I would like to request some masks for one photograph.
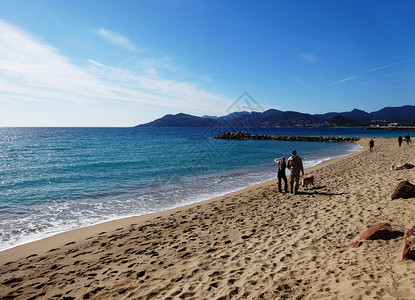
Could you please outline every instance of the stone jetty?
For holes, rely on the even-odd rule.
[[[318,142],[355,142],[360,140],[360,137],[353,137],[319,136],[295,136],[273,135],[256,135],[258,134],[253,135],[247,132],[228,132],[223,134],[215,136],[213,139],[241,140],[267,140],[290,141],[295,141]]]

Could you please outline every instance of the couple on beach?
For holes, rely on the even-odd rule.
[[[296,150],[292,150],[292,156],[285,163],[285,157],[276,158],[274,161],[278,164],[278,188],[280,193],[282,191],[281,186],[282,180],[284,180],[285,186],[285,192],[288,192],[287,179],[285,172],[287,167],[290,171],[290,175],[289,179],[290,187],[290,193],[296,194],[298,192],[300,176],[300,171],[304,176],[304,171],[303,167],[302,160],[297,154]]]
[[[411,143],[411,139],[409,133],[405,136],[405,141],[407,146],[409,147],[410,143]],[[402,136],[399,136],[398,139],[399,146],[400,148],[403,140]]]

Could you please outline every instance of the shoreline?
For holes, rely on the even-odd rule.
[[[367,139],[360,142],[364,149],[346,156],[327,161],[306,170],[306,174],[314,174],[315,186],[309,189],[301,188],[298,195],[277,192],[275,179],[220,197],[159,213],[119,220],[69,232],[38,242],[11,249],[8,259],[4,254],[0,263],[0,298],[26,299],[30,298],[107,299],[232,299],[415,299],[415,260],[402,261],[404,233],[415,225],[415,203],[413,199],[391,199],[391,195],[398,183],[404,180],[415,182],[414,169],[395,170],[391,167],[415,162],[414,147],[399,147],[394,139],[376,138],[373,153],[368,150]],[[398,234],[392,239],[364,241],[358,249],[351,246],[366,229],[383,222],[389,223]]]
[[[204,199],[178,206],[166,209],[162,211],[153,212],[140,215],[122,216],[111,219],[103,220],[96,223],[80,227],[53,233],[46,234],[42,237],[20,242],[20,243],[14,245],[0,250],[0,263],[1,261],[2,253],[6,251],[16,249],[14,248],[24,246],[29,244],[43,241],[45,239],[52,238],[58,235],[68,233],[86,228],[93,226],[99,226],[102,224],[106,223],[119,221],[124,219],[135,218],[144,216],[148,215],[152,215],[165,212],[195,204],[201,203],[225,196],[233,193],[238,192],[251,187],[271,181],[277,179],[274,177],[270,179],[265,179],[248,185],[237,189],[232,191],[225,191],[218,194]],[[352,144],[360,145],[361,149],[356,150],[348,154],[344,154],[324,159],[311,167],[307,167],[307,169],[313,168],[323,163],[328,162],[334,159],[346,157],[351,154],[362,151],[364,149],[358,139],[357,141],[347,143]],[[359,137],[360,140],[365,139],[364,137]],[[288,178],[289,171],[287,171],[287,176]]]
[[[254,184],[229,193],[227,192],[221,195],[196,202],[158,212],[136,216],[123,217],[112,220],[103,221],[99,223],[83,227],[57,233],[35,240],[22,243],[0,251],[0,264],[5,263],[7,259],[11,259],[15,254],[17,259],[30,255],[31,250],[36,248],[38,252],[42,252],[46,251],[46,248],[57,248],[60,244],[64,245],[66,240],[73,240],[75,235],[79,236],[79,242],[90,235],[98,234],[99,232],[111,230],[111,228],[117,228],[121,226],[124,226],[130,222],[144,222],[163,215],[173,213],[178,210],[190,208],[194,206],[220,200],[222,198],[254,189],[258,186],[276,184],[276,178],[273,179]],[[354,152],[325,160],[311,167],[306,168],[304,172],[311,172],[315,169],[348,157],[365,150],[368,148],[367,144],[368,138],[362,137],[359,141],[351,142],[352,143],[360,145],[361,149]]]

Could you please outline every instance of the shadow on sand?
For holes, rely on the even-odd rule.
[[[397,239],[395,238],[403,237],[404,236],[404,232],[398,231],[394,231],[390,232],[387,236],[376,238],[379,240],[388,240]]]
[[[343,192],[341,193],[332,193],[328,192],[320,191],[319,190],[327,188],[327,186],[315,186],[310,189],[305,190],[301,191],[298,192],[299,195],[323,195],[330,196],[339,195],[343,195],[348,194]]]

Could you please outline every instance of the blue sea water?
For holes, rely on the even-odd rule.
[[[124,217],[152,213],[204,200],[243,188],[275,177],[276,169],[273,159],[283,155],[288,157],[293,149],[297,150],[307,168],[325,160],[358,151],[359,145],[350,143],[321,143],[262,141],[238,141],[214,140],[208,138],[227,130],[202,128],[0,128],[0,250],[65,231]],[[359,129],[301,128],[276,128],[272,129],[250,129],[249,133],[290,135],[339,136],[399,136],[407,133]]]

